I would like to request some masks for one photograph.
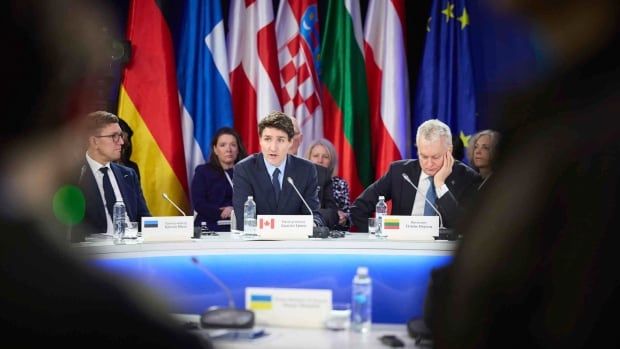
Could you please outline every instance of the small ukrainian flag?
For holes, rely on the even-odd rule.
[[[271,310],[272,308],[272,296],[270,295],[251,295],[250,303],[249,308],[252,310]]]

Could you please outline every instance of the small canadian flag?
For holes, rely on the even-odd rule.
[[[269,228],[271,229],[275,229],[275,220],[274,218],[268,219],[270,220],[261,218],[259,221],[259,229]]]

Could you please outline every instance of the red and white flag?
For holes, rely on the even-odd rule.
[[[316,0],[281,0],[279,7],[276,23],[278,54],[282,89],[281,92],[283,112],[297,119],[304,137],[299,150],[299,155],[303,155],[309,143],[316,139],[323,137],[323,113],[320,100],[319,83],[320,30]]]
[[[229,13],[229,30],[227,41],[230,75],[230,80],[234,117],[234,127],[239,133],[249,153],[257,152],[259,148],[257,125],[259,121],[272,111],[281,110],[280,97],[280,81],[278,59],[276,53],[275,27],[272,0],[232,0]]]
[[[375,166],[375,178],[378,178],[388,170],[389,164],[393,161],[410,157],[411,141],[408,73],[404,37],[404,27],[405,19],[404,0],[370,0],[365,22],[364,45],[364,55],[367,77],[370,107],[370,123],[372,131],[372,153]]]

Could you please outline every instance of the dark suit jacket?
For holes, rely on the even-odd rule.
[[[356,199],[351,208],[351,214],[353,222],[361,231],[367,231],[367,219],[374,211],[379,196],[384,195],[386,200],[392,200],[392,215],[410,215],[412,210],[416,194],[415,189],[401,177],[405,172],[417,187],[421,169],[418,160],[411,159],[397,161],[391,164],[388,172],[370,186]],[[462,201],[473,197],[481,180],[479,174],[469,167],[459,161],[455,161],[451,174],[447,177],[446,181],[449,191],[436,201],[436,205],[442,216],[444,227],[453,228],[461,210]]]
[[[220,207],[232,206],[232,195],[233,191],[222,168],[214,166],[211,162],[197,166],[195,172],[191,186],[191,195],[193,207],[197,214],[194,225],[198,227],[202,221],[206,222],[209,229],[215,231],[230,231],[230,226],[226,225],[218,225],[217,221],[222,219]],[[233,177],[233,170],[228,173]]]
[[[337,203],[333,196],[332,175],[328,169],[320,165],[315,164],[317,174],[319,190],[318,195],[320,203],[320,207],[319,211],[321,214],[326,226],[332,230],[337,225],[339,220]]]
[[[317,173],[315,166],[311,162],[288,154],[279,201],[276,203],[275,195],[262,153],[258,153],[249,156],[235,165],[234,172],[233,206],[237,223],[236,228],[243,231],[243,208],[248,196],[252,195],[257,207],[257,214],[288,215],[298,215],[309,214],[308,210],[286,178],[291,177],[300,192],[312,210],[314,215],[316,224],[323,225],[323,221],[319,209]]]
[[[82,168],[82,172],[79,185],[83,192],[85,197],[85,216],[82,224],[74,229],[72,235],[72,241],[82,241],[85,235],[96,233],[105,233],[107,227],[106,216],[106,209],[104,205],[94,176],[87,163]],[[140,222],[141,217],[146,217],[151,216],[144,198],[139,180],[135,172],[130,168],[114,163],[109,163],[119,187],[128,216],[131,221]]]

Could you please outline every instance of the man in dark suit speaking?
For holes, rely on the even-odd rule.
[[[463,201],[474,195],[481,178],[474,170],[452,157],[452,138],[450,128],[441,121],[432,119],[425,122],[418,127],[416,138],[416,145],[418,149],[418,161],[413,159],[396,161],[391,164],[388,172],[370,186],[356,199],[351,208],[351,214],[353,222],[361,231],[368,231],[367,220],[373,212],[379,196],[385,196],[386,201],[392,200],[392,215],[409,215],[420,216],[436,215],[435,210],[426,202],[425,197],[434,204],[435,208],[440,212],[445,228],[453,228],[461,210]],[[407,175],[412,182],[419,190],[417,191],[403,178],[403,174]]]
[[[286,114],[279,112],[272,112],[259,123],[258,128],[261,152],[249,156],[235,165],[233,183],[233,205],[238,229],[243,231],[243,214],[244,204],[248,196],[253,196],[256,206],[257,214],[290,215],[311,214],[286,178],[290,177],[310,207],[314,216],[315,225],[323,225],[323,221],[319,212],[319,202],[317,192],[318,185],[316,168],[311,162],[288,154],[294,134],[294,128],[290,119]]]
[[[118,117],[111,113],[103,111],[97,111],[87,115],[87,139],[88,145],[85,158],[86,161],[81,170],[79,184],[85,196],[85,218],[82,226],[76,228],[71,240],[77,241],[81,240],[85,234],[98,233],[113,234],[113,206],[116,201],[121,201],[125,204],[128,221],[139,222],[142,216],[150,216],[136,172],[130,168],[118,164],[114,162],[120,159],[123,139]]]

